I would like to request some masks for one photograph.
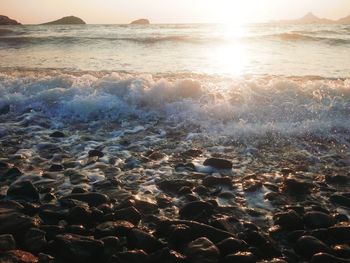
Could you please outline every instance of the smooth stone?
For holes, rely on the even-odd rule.
[[[64,170],[64,167],[62,165],[58,164],[54,164],[49,168],[49,172],[59,172]]]
[[[299,238],[297,242],[295,247],[295,251],[299,254],[307,258],[311,258],[314,254],[322,252],[329,253],[331,252],[331,249],[324,243],[318,239],[312,236],[301,236],[303,237]]]
[[[0,262],[3,263],[38,263],[38,258],[32,254],[28,252],[20,250],[11,250],[0,254]]]
[[[166,247],[157,251],[151,255],[150,262],[155,263],[159,262],[174,263],[183,263],[187,262],[184,260],[186,259],[184,255],[174,250],[169,249],[169,248]]]
[[[304,222],[307,227],[312,229],[323,228],[327,228],[333,226],[336,222],[336,220],[331,216],[322,212],[314,211],[305,213],[303,218]]]
[[[350,263],[350,259],[336,257],[330,254],[326,253],[318,253],[314,255],[311,260],[311,263]]]
[[[69,262],[79,262],[83,263],[88,262],[98,262],[99,256],[102,255],[103,249],[103,242],[99,240],[96,240],[92,237],[75,235],[73,234],[64,234],[62,235],[57,235],[53,244],[53,251],[54,255],[58,258],[63,259]]]
[[[44,250],[47,245],[46,235],[45,231],[41,230],[37,228],[31,228],[26,232],[24,240],[24,246],[26,250],[32,252],[32,253],[36,253],[41,251]]]
[[[290,231],[303,229],[304,227],[302,219],[299,215],[298,213],[293,210],[288,210],[290,211],[275,214],[275,224],[279,225],[280,226],[284,229]]]
[[[80,205],[82,206],[77,206],[70,208],[67,217],[67,221],[71,224],[91,224],[93,223],[92,212],[89,208],[89,207],[84,206]]]
[[[238,252],[247,251],[248,247],[248,244],[244,241],[236,238],[230,237],[216,244],[222,256],[225,256],[229,254],[234,254]]]
[[[130,222],[134,224],[134,225],[138,225],[141,219],[141,215],[140,213],[135,207],[131,206],[132,207],[129,207],[121,209],[115,211],[115,214],[114,219],[119,220],[125,220]]]
[[[217,169],[232,169],[233,165],[231,161],[223,159],[217,158],[209,158],[205,160],[203,164],[205,166],[210,166]]]
[[[56,132],[51,133],[49,136],[53,138],[64,138],[65,136],[65,134],[64,133],[59,131],[54,131]]]
[[[130,250],[128,251],[120,252],[115,254],[111,259],[109,262],[110,263],[147,263],[149,259],[149,256],[145,251],[141,250]]]
[[[333,247],[334,255],[336,255],[338,257],[345,258],[349,258],[350,260],[350,245],[348,244],[344,244],[342,245],[337,245]]]
[[[317,229],[312,231],[311,234],[312,235],[323,241],[327,243],[333,244],[346,243],[350,242],[350,225],[346,224],[347,225],[340,225],[331,227],[327,229]]]
[[[251,252],[238,252],[234,254],[230,254],[225,257],[223,262],[226,263],[256,263],[256,260],[254,256]]]
[[[190,149],[182,153],[183,156],[188,157],[192,157],[192,158],[200,156],[203,152],[202,150],[196,149]]]
[[[166,158],[166,155],[160,152],[154,152],[147,156],[148,158],[155,161],[163,159],[165,156]]]
[[[166,192],[177,193],[178,193],[180,189],[184,187],[188,187],[192,188],[194,185],[194,183],[187,180],[179,179],[176,179],[172,180],[164,180],[157,183],[157,186],[162,190]]]
[[[103,194],[91,192],[86,192],[88,193],[81,193],[71,194],[64,197],[61,199],[72,199],[88,203],[90,207],[91,206],[95,206],[96,207],[100,205],[108,202],[109,200],[108,196],[107,196]]]
[[[88,156],[91,157],[96,157],[94,156],[101,158],[104,156],[104,153],[101,151],[94,149],[95,150],[91,150],[88,152]]]
[[[0,234],[11,234],[17,239],[21,239],[24,235],[28,229],[38,226],[40,224],[40,220],[38,218],[34,217],[30,217],[20,213],[14,212],[9,214],[3,213],[5,214],[0,214]]]
[[[69,209],[61,207],[62,206],[50,204],[46,204],[41,207],[39,211],[39,216],[45,224],[58,224],[58,222],[62,220],[66,220],[66,219],[68,215]]]
[[[211,203],[202,201],[196,201],[185,204],[179,211],[179,214],[181,219],[193,220],[209,216],[213,213],[213,207]]]
[[[143,200],[140,200],[136,199],[132,201],[135,208],[143,214],[155,214],[159,213],[159,209],[157,204],[155,203]]]
[[[127,236],[134,227],[134,226],[131,222],[120,220],[116,220],[118,221],[108,221],[100,224],[96,226],[95,233],[96,237],[116,236],[118,237],[123,236]]]
[[[29,181],[23,181],[11,185],[7,191],[7,196],[13,199],[21,199],[37,201],[40,199],[39,193],[37,188]]]
[[[57,225],[42,225],[38,227],[45,232],[45,236],[48,242],[54,239],[57,235],[62,234],[64,233],[65,229],[63,226]]]
[[[153,252],[161,248],[162,244],[160,241],[151,234],[136,228],[133,228],[129,233],[127,237],[128,241],[128,246],[132,249],[142,249],[147,252]]]
[[[192,231],[190,227],[184,224],[179,224],[175,225],[172,225],[168,237],[169,244],[170,243],[176,247],[182,246],[190,241],[194,239]]]
[[[9,234],[3,234],[5,235],[0,235],[0,252],[4,252],[10,250],[12,250],[16,248],[16,243],[14,239],[13,235]]]
[[[293,178],[286,178],[284,182],[284,190],[292,195],[297,194],[305,194],[310,193],[311,190],[313,186],[311,183],[305,182],[305,181]]]
[[[17,167],[13,167],[11,168],[10,168],[3,173],[1,174],[0,178],[0,182],[4,182],[7,181],[12,182],[16,180],[19,176],[23,175],[22,171],[18,168]]]
[[[218,248],[208,239],[204,237],[201,237],[189,243],[186,250],[185,251],[185,255],[187,256],[187,260],[192,263],[216,263],[219,261],[220,255]]]
[[[222,185],[232,187],[232,179],[228,177],[223,177],[213,176],[209,175],[211,176],[207,176],[202,180],[202,184],[207,187],[214,187],[218,185]]]
[[[326,175],[325,178],[327,183],[336,184],[345,184],[349,182],[350,181],[350,177],[345,175],[337,175],[329,176],[331,175]]]
[[[350,198],[347,197],[343,195],[335,194],[331,196],[330,199],[331,202],[339,205],[344,206],[348,208],[350,208]]]
[[[119,239],[119,238],[112,236],[108,236],[100,239],[103,243],[104,247],[103,253],[104,257],[105,258],[109,259],[111,256],[119,252],[123,249],[123,247]]]
[[[38,262],[41,263],[55,263],[55,258],[50,255],[42,253],[39,253],[38,258]]]

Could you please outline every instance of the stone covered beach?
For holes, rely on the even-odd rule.
[[[150,262],[226,263],[275,262],[310,262],[317,263],[350,262],[350,235],[349,212],[350,206],[349,181],[350,151],[343,143],[336,140],[327,140],[314,136],[297,137],[292,140],[272,135],[257,139],[253,146],[234,140],[222,144],[214,143],[210,140],[189,139],[189,134],[197,132],[199,128],[194,126],[172,126],[163,119],[152,122],[132,121],[110,121],[103,124],[99,121],[81,122],[55,128],[55,121],[30,109],[20,114],[11,112],[11,105],[1,107],[0,118],[0,262],[78,262],[135,263]]]

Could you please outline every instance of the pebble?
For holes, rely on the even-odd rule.
[[[192,263],[216,263],[218,262],[220,257],[220,253],[217,247],[208,239],[204,237],[201,237],[189,243],[185,251],[185,255],[187,256],[187,260]]]
[[[227,255],[224,260],[224,263],[256,263],[256,260],[254,256],[251,252],[238,252],[238,253]]]
[[[209,158],[205,160],[203,164],[205,166],[210,166],[217,169],[232,169],[233,165],[231,161],[223,159],[217,158]]]
[[[303,222],[301,217],[300,217],[298,213],[293,210],[288,210],[290,211],[275,214],[275,224],[276,224],[280,226],[284,229],[288,231],[299,230],[304,228]]]
[[[7,196],[13,199],[22,199],[26,200],[39,201],[40,198],[38,190],[30,181],[22,181],[24,182],[20,182],[10,185],[10,186],[7,192]]]
[[[318,253],[314,255],[311,260],[311,263],[350,263],[350,259],[348,259],[336,257],[330,254],[326,253]]]
[[[88,203],[90,205],[88,206],[92,206],[96,207],[109,201],[109,198],[105,195],[100,193],[88,192],[86,193],[76,193],[68,195],[62,198],[62,200],[72,199],[77,200]]]
[[[211,215],[213,211],[213,207],[211,203],[202,201],[196,201],[188,203],[182,207],[179,211],[180,218],[183,219],[193,220],[209,216]]]
[[[133,228],[129,233],[127,237],[128,241],[128,246],[132,249],[142,249],[147,252],[153,252],[161,248],[162,244],[159,240],[149,233],[136,228]]]
[[[64,138],[65,136],[66,135],[62,132],[60,131],[56,131],[54,132],[49,135],[49,136],[53,138]]]
[[[218,243],[217,242],[217,247],[218,247],[222,256],[225,256],[229,254],[234,254],[241,251],[247,251],[248,247],[248,244],[244,241],[236,238],[230,237]]]
[[[0,235],[0,252],[6,252],[4,251],[12,250],[16,248],[16,243],[13,236],[10,234],[3,234],[5,235]]]
[[[295,247],[295,251],[299,254],[309,259],[310,258],[315,254],[322,252],[329,253],[331,253],[331,249],[324,243],[318,239],[312,236],[303,236],[298,239],[298,240]]]
[[[307,227],[312,229],[323,228],[327,228],[333,226],[336,222],[336,220],[331,216],[325,213],[316,211],[306,212],[303,218],[304,222]]]

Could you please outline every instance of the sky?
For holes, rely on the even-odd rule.
[[[271,20],[299,18],[308,12],[312,12],[317,16],[336,19],[350,15],[350,0],[0,0],[0,14],[8,16],[25,24],[32,24],[48,22],[65,16],[74,15],[81,18],[90,24],[103,24],[128,23],[132,20],[142,18],[148,18],[153,23],[233,23],[266,22]]]

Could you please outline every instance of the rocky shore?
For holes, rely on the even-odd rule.
[[[264,138],[252,146],[234,141],[222,145],[205,140],[188,140],[188,134],[195,131],[197,127],[170,127],[165,122],[143,123],[139,120],[124,122],[117,121],[106,123],[98,120],[89,122],[64,125],[29,109],[21,115],[12,113],[11,105],[3,105],[0,111],[0,262],[38,262],[42,263],[61,262],[151,263],[156,262],[221,263],[282,262],[343,263],[350,262],[350,235],[349,212],[350,208],[349,177],[350,160],[346,146],[335,141],[325,141],[315,137],[296,138],[292,141],[274,138]]]

